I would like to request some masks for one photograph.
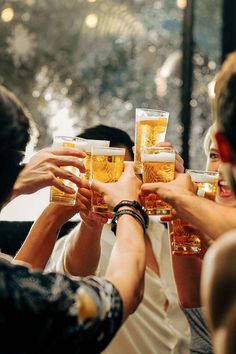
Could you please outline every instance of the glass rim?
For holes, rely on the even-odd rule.
[[[86,139],[74,136],[60,135],[54,135],[53,138],[53,140],[56,139],[72,140],[86,141]]]
[[[118,155],[117,154],[118,150],[122,156],[125,155],[126,149],[124,148],[119,147],[103,146],[99,146],[97,145],[93,146],[92,144],[91,149],[91,153],[93,156],[95,151],[96,153],[96,150],[101,151],[101,153],[98,155],[102,155],[102,153],[104,150],[106,153],[110,151],[111,152],[110,155],[113,155],[112,153],[113,150],[115,153],[114,155]]]
[[[142,112],[146,112],[148,118],[149,116],[149,119],[152,115],[156,115],[152,118],[164,117],[169,118],[170,112],[162,110],[157,109],[145,108],[137,108],[136,107],[135,112],[136,119],[141,118],[138,116],[142,115],[142,119],[143,118],[146,118],[145,116],[143,117],[143,116]],[[158,115],[158,117],[154,117],[157,115]]]
[[[146,147],[142,147],[141,146],[140,151],[149,150],[147,151],[155,150],[166,151],[175,153],[175,149],[173,147],[169,147],[165,146],[167,147],[161,146],[163,147],[153,146],[148,146]]]
[[[219,172],[215,171],[200,170],[190,169],[185,169],[185,172],[191,174],[189,173],[202,174],[217,175],[219,175]]]

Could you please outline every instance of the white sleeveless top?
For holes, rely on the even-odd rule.
[[[103,353],[106,354],[189,354],[190,338],[190,328],[186,318],[179,305],[173,275],[171,263],[171,258],[169,246],[169,239],[167,231],[163,225],[157,221],[155,217],[151,217],[149,227],[147,233],[151,241],[153,250],[160,270],[160,277],[154,273],[151,269],[146,268],[145,277],[145,288],[143,300],[134,314],[130,315],[118,332],[115,337]],[[101,257],[98,269],[98,275],[104,275],[107,267],[110,255],[115,239],[114,235],[110,230],[110,225],[105,225],[103,229],[101,241]],[[55,270],[63,272],[63,255],[68,243],[73,235],[73,230],[70,234],[57,241],[53,254],[47,266],[46,271],[50,271]],[[168,306],[165,312],[165,305],[168,300]]]

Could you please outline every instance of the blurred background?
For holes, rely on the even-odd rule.
[[[39,139],[37,148],[50,145],[54,134],[78,134],[85,128],[100,123],[111,125],[126,130],[134,140],[134,129],[135,107],[144,107],[170,111],[170,117],[166,140],[171,140],[178,151],[182,152],[186,167],[204,168],[205,161],[202,146],[204,133],[212,121],[209,96],[209,84],[214,78],[225,55],[235,47],[235,34],[231,31],[235,24],[235,0],[207,0],[201,1],[185,0],[0,0],[0,83],[5,85],[19,96],[32,113],[40,131]]]

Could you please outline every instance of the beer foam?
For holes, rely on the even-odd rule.
[[[164,116],[160,116],[156,115],[158,116],[151,116],[153,117],[146,116],[140,117],[136,120],[140,121],[153,120],[153,121],[157,120],[161,118],[162,119],[166,119],[168,122],[168,117]]]
[[[109,148],[105,149],[105,148],[99,146],[98,148],[97,146],[95,151],[93,151],[94,156],[95,155],[97,155],[112,156],[125,155],[125,149],[123,148],[111,148],[113,147]]]
[[[110,143],[110,141],[106,140],[100,140],[90,139],[86,139],[87,145],[88,146],[86,146],[84,151],[90,153],[91,153],[92,146],[98,146],[105,147],[109,147]]]
[[[201,174],[196,172],[187,172],[190,174],[192,182],[199,183],[212,183],[219,177],[216,175],[212,175],[205,173]]]
[[[153,162],[174,162],[175,160],[175,153],[165,152],[159,152],[161,153],[153,154],[142,154],[142,161]]]
[[[80,142],[76,142],[75,147],[82,150],[86,152],[88,148],[88,142],[84,141],[78,141]]]

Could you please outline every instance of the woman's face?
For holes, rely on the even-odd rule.
[[[224,179],[222,173],[221,163],[219,153],[217,149],[215,144],[212,142],[210,146],[210,149],[207,158],[207,163],[206,168],[208,171],[219,172],[219,179],[217,191],[216,196],[216,202],[220,204],[232,207],[236,207],[236,200],[233,195],[227,183]]]

